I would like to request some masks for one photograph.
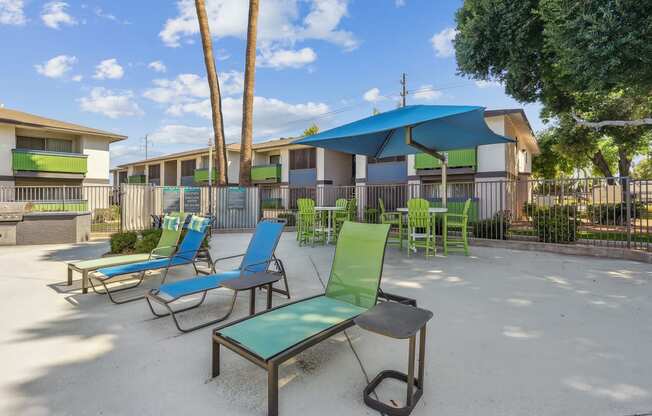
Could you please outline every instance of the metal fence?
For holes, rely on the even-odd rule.
[[[586,178],[555,180],[502,180],[466,182],[448,182],[446,191],[448,212],[461,212],[466,201],[470,198],[469,227],[471,235],[476,238],[530,240],[548,243],[584,244],[652,251],[652,180],[635,180],[627,178]],[[170,187],[134,184],[124,184],[119,187],[104,186],[54,187],[0,187],[0,202],[24,202],[30,211],[90,211],[92,216],[92,232],[109,233],[125,230],[140,230],[152,227],[152,217],[161,215],[170,210],[182,210],[204,214],[212,213],[216,219],[214,227],[218,229],[252,229],[261,218],[285,218],[290,226],[296,223],[297,198],[312,198],[319,205],[334,205],[338,198],[357,199],[358,221],[379,222],[380,199],[388,212],[406,206],[410,198],[425,198],[434,206],[441,206],[443,190],[440,183],[417,184],[292,187],[269,185],[248,188],[204,187],[171,187],[178,199],[171,205],[165,194]],[[437,232],[442,232],[438,223]]]

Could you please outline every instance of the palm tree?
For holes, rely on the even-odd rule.
[[[224,186],[228,184],[227,169],[227,164],[222,111],[221,104],[221,93],[214,59],[211,35],[205,5],[205,0],[195,0],[196,8],[200,30],[204,57],[210,93],[215,146],[215,166],[217,170],[217,185]]]
[[[251,180],[252,141],[253,135],[253,114],[255,75],[256,43],[259,0],[249,0],[249,11],[246,53],[245,74],[243,101],[243,110],[239,178],[239,184],[242,186],[251,186]]]

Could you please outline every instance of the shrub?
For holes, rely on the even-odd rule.
[[[627,211],[626,202],[621,203],[609,203],[590,205],[587,206],[587,214],[588,218],[592,223],[602,225],[625,225],[627,216]],[[643,203],[639,202],[632,202],[630,205],[630,218],[638,218],[640,214],[645,212],[645,207]]]
[[[571,243],[577,241],[577,230],[579,223],[576,215],[577,209],[575,206],[554,206],[549,208],[539,208],[536,213],[532,217],[532,221],[535,232],[540,242],[555,243]]]
[[[162,229],[153,229],[149,230],[142,231],[141,238],[135,243],[134,249],[136,253],[150,253],[157,246],[160,239],[162,233]]]
[[[125,232],[121,233],[116,233],[111,236],[110,245],[112,254],[118,254],[129,253],[133,252],[136,243],[138,239],[137,233],[133,232]]]
[[[295,226],[296,224],[296,218],[295,214],[287,212],[283,213],[279,213],[276,217],[280,219],[284,219],[287,221],[286,226],[290,227],[291,226]]]
[[[365,211],[364,215],[366,224],[367,223],[369,223],[373,224],[378,223],[379,219],[379,214],[378,209],[374,208],[366,208]]]
[[[262,209],[281,209],[283,208],[282,203],[282,199],[280,198],[268,198],[263,200],[262,199],[261,205]]]
[[[94,209],[94,220],[96,223],[100,223],[116,221],[120,218],[120,210],[119,206],[114,205],[109,208]]]
[[[491,219],[477,221],[472,223],[470,228],[473,230],[473,234],[475,238],[507,240],[509,228],[511,227],[511,213],[507,210],[496,212]]]

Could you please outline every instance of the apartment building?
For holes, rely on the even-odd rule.
[[[434,183],[441,181],[441,168],[440,161],[426,154],[420,154],[378,160],[359,155],[354,156],[334,151],[293,144],[298,138],[285,138],[253,144],[252,178],[253,184],[294,188],[333,185],[333,186],[395,184],[409,183],[413,184]],[[477,182],[519,178],[526,179],[531,175],[532,157],[539,153],[537,142],[523,109],[485,110],[486,124],[496,133],[515,139],[516,143],[485,145],[470,149],[463,149],[447,152],[449,163],[448,182]],[[208,182],[208,148],[195,150],[162,156],[121,165],[113,170],[113,183],[145,183],[171,186],[200,185]],[[239,176],[239,144],[229,144],[227,150],[229,183],[236,184]],[[213,168],[212,176],[216,178],[216,172]]]
[[[0,108],[0,186],[10,186],[109,185],[109,170],[110,166],[109,147],[111,143],[126,139],[125,136],[10,109]]]

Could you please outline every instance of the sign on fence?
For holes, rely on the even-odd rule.
[[[180,191],[179,187],[167,186],[163,188],[162,208],[164,213],[175,212],[180,212]]]
[[[229,187],[227,197],[227,205],[228,209],[245,209],[246,203],[246,189],[241,187]]]
[[[189,213],[201,213],[201,191],[199,187],[185,187],[184,190],[183,198],[184,212]]]

